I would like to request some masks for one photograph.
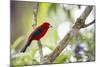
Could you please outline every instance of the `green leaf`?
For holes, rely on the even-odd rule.
[[[55,63],[59,63],[57,64],[63,63],[64,63],[64,62],[66,59],[66,55],[61,55],[59,56],[58,56],[54,62]]]
[[[60,56],[58,56],[54,62],[55,63],[59,63],[57,64],[64,63],[66,60],[67,62],[70,61],[70,58],[72,54],[71,51],[68,51],[66,52],[67,54],[62,53]]]

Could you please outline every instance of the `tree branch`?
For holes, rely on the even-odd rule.
[[[39,51],[40,57],[40,62],[42,63],[44,59],[43,60],[44,57],[43,56],[42,45],[40,39],[38,42]]]
[[[37,18],[38,10],[39,6],[38,8],[39,4],[40,3],[33,3],[36,5],[34,6],[33,7],[34,12],[33,10],[34,16],[35,25],[34,23],[33,26],[32,24],[33,28],[37,25]],[[44,62],[43,61],[44,56],[43,58],[43,56],[42,45],[40,40],[38,40],[39,53],[40,57],[40,63]]]
[[[78,17],[84,20],[86,20],[86,19],[90,13],[93,7],[94,6],[87,6],[85,10],[81,15],[82,16]]]
[[[34,29],[34,26],[38,25],[37,24],[37,20],[38,8],[38,3],[34,3],[33,9],[34,19],[35,23],[32,25]]]
[[[61,55],[60,54],[63,50],[68,44],[70,41],[78,32],[85,24],[85,21],[88,16],[92,10],[93,6],[90,6],[86,7],[86,8],[84,12],[83,12],[81,16],[77,19],[74,25],[68,34],[66,34],[64,38],[61,40],[59,44],[54,50],[51,54],[46,57],[44,63],[43,61],[44,64],[49,63],[53,63],[53,62],[57,57],[57,56]]]
[[[85,28],[95,23],[95,18],[93,21],[88,24],[85,24],[83,28]]]

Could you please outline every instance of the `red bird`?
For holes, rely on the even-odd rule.
[[[25,46],[21,51],[21,52],[25,52],[25,51],[32,41],[33,40],[37,40],[37,41],[41,39],[46,33],[50,27],[52,27],[48,22],[44,22],[43,24],[38,27],[30,34],[27,42]]]

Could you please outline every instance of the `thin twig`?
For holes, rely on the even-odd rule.
[[[34,19],[35,23],[31,26],[36,26],[37,25],[37,21],[38,9],[38,3],[34,3],[33,9]]]
[[[53,63],[53,62],[60,54],[63,50],[68,44],[73,37],[77,34],[80,29],[84,26],[85,22],[86,19],[92,10],[93,6],[89,6],[87,7],[86,7],[85,11],[84,11],[80,17],[79,17],[75,23],[75,24],[72,28],[69,33],[65,35],[65,37],[61,40],[59,44],[49,56],[45,59],[44,64],[49,63]]]
[[[95,18],[93,21],[87,24],[85,24],[83,28],[85,28],[95,23]]]
[[[43,56],[42,45],[40,40],[38,40],[38,44],[40,57],[40,61],[42,64],[43,61],[44,56],[43,58]]]
[[[35,24],[31,25],[33,26],[36,26],[37,24],[37,22],[38,10],[39,3],[35,3],[35,6],[33,7],[34,11],[34,18]],[[43,56],[42,45],[40,40],[38,40],[39,53],[40,57],[40,61],[42,64],[43,60]]]

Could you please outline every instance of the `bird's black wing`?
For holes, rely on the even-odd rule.
[[[24,47],[21,51],[21,52],[25,52],[27,48],[30,44],[32,40],[31,39],[31,38],[35,38],[34,37],[39,35],[40,33],[41,35],[41,31],[42,33],[44,29],[41,27],[36,28],[31,34],[30,33],[29,40],[28,41]]]
[[[41,27],[36,28],[33,32],[32,32],[30,36],[32,37],[39,36],[37,35],[41,34],[41,31],[42,33],[44,29]]]

